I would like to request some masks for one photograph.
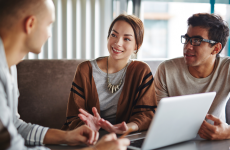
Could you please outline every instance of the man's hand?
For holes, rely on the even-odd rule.
[[[69,131],[67,131],[67,135],[66,138],[67,144],[73,146],[78,145],[83,143],[89,145],[95,144],[97,142],[99,135],[99,133],[98,132],[91,129],[88,126],[84,125],[76,129]]]
[[[98,140],[99,134],[98,132],[93,130],[86,125],[82,125],[84,126],[80,126],[80,127],[70,131],[66,131],[55,129],[49,129],[46,134],[44,138],[43,144],[67,144],[72,146],[77,145],[84,143],[88,145],[94,144]]]
[[[95,148],[98,150],[126,150],[128,145],[130,144],[130,141],[126,138],[121,139],[117,139],[116,135],[113,133],[111,134],[110,134],[103,136],[101,140],[95,145]]]
[[[204,120],[198,133],[200,136],[202,138],[210,140],[217,140],[230,139],[230,126],[223,122],[218,118],[212,115],[208,114],[206,115],[206,119],[208,119],[214,121],[214,125],[210,124],[206,121]]]
[[[122,134],[126,132],[127,130],[128,132],[128,127],[126,123],[125,122],[119,123],[121,124],[112,125],[110,122],[103,119],[100,119],[99,121],[99,125],[105,130],[109,132],[113,132],[117,134]]]
[[[95,107],[94,108],[93,106],[92,111],[94,115],[93,117],[90,113],[89,113],[82,109],[79,109],[79,110],[81,114],[78,115],[83,122],[92,129],[96,131],[98,131],[100,129],[100,125],[98,125],[98,123],[101,118]]]

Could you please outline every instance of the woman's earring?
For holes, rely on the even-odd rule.
[[[134,50],[134,54],[137,54],[137,50]]]

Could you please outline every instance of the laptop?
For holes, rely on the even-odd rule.
[[[164,98],[160,100],[159,104],[153,119],[147,132],[143,132],[126,136],[131,140],[130,146],[128,146],[129,149],[140,150],[147,150],[154,149],[185,141],[190,140],[196,137],[200,127],[215,97],[216,92],[208,92],[210,93],[205,93],[189,95]]]

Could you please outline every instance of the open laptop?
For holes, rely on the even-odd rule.
[[[128,146],[129,149],[140,150],[146,150],[158,148],[185,141],[192,139],[196,137],[200,127],[215,97],[216,92],[209,92],[211,93],[206,93],[189,95],[173,97],[169,97],[161,99],[154,117],[147,132],[137,133],[132,135],[128,135],[127,138],[129,138],[131,142],[130,146]]]

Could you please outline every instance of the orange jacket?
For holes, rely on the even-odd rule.
[[[123,120],[127,123],[132,122],[136,123],[139,127],[139,131],[147,130],[150,124],[156,110],[157,104],[154,85],[153,80],[153,76],[151,72],[150,68],[146,63],[139,61],[132,61],[127,68],[124,86],[121,93],[118,103],[116,115],[116,123],[121,123]],[[79,108],[81,108],[92,114],[92,107],[96,107],[99,114],[100,114],[100,106],[96,87],[92,73],[92,67],[90,61],[86,61],[78,65],[73,81],[71,90],[67,106],[67,119],[65,123],[62,128],[64,130],[71,130],[80,126],[84,124],[78,116],[79,112]]]

